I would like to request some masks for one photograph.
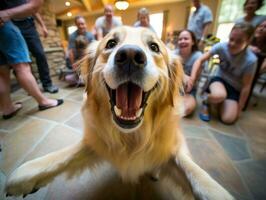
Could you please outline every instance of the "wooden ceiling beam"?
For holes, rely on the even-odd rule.
[[[71,8],[67,8],[57,13],[56,12],[56,16],[59,16],[64,15],[68,12],[72,12],[72,10],[79,10],[77,9],[81,10],[85,8],[82,6],[72,6]]]
[[[107,0],[101,0],[103,5],[105,6],[105,5],[109,4],[109,1]]]
[[[92,8],[90,0],[82,0],[82,2],[88,12],[91,12],[92,10]]]

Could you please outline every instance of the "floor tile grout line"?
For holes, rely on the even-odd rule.
[[[67,100],[71,102],[83,105],[83,99],[81,103],[80,101],[68,98],[66,98],[63,100]]]
[[[31,146],[31,148],[26,152],[25,152],[24,156],[21,157],[21,159],[17,159],[19,160],[15,163],[15,167],[11,169],[11,172],[10,170],[11,174],[18,166],[20,162],[22,164],[23,162],[30,153],[34,151],[33,150],[42,142],[40,141],[43,141],[46,136],[47,138],[47,136],[52,129],[57,125],[55,124],[54,124],[44,132],[43,136],[39,138],[35,144]]]
[[[76,112],[71,115],[63,121],[60,123],[65,123],[71,119],[76,115],[81,114],[81,108],[80,106],[79,111]],[[83,118],[82,119],[83,121]]]
[[[27,116],[27,119],[25,121],[21,122],[20,122],[18,126],[12,129],[6,130],[8,129],[3,129],[9,132],[13,132],[18,130],[19,129],[27,123],[28,123],[29,119],[30,121],[31,116]]]
[[[64,126],[71,129],[72,130],[82,137],[83,135],[83,130],[79,131],[81,130],[75,129],[75,128],[70,126],[66,124],[61,124]]]
[[[254,160],[252,159],[243,159],[245,160],[233,161],[234,162],[237,164],[242,164],[250,162],[254,162]]]
[[[254,157],[254,155],[251,149],[250,145],[250,141],[247,137],[246,132],[245,133],[239,125],[238,124],[237,128],[243,135],[243,136],[247,143],[247,148],[248,152],[253,160],[255,160]]]
[[[218,132],[220,134],[231,137],[238,139],[246,139],[244,138],[242,137],[244,136],[239,136],[232,134],[228,133],[230,132],[225,132],[212,127],[208,127],[208,129]]]
[[[215,143],[224,151],[225,155],[228,159],[229,161],[232,165],[232,167],[233,167],[240,178],[241,181],[244,187],[247,191],[249,195],[252,199],[253,200],[255,200],[247,184],[246,183],[246,182],[242,176],[242,175],[239,171],[234,162],[227,154],[223,147],[217,140],[213,134],[214,133],[209,132],[209,129],[208,132],[210,135],[210,137],[212,137]],[[234,192],[236,191],[234,190],[233,190]]]

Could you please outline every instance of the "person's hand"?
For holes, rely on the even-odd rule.
[[[204,41],[202,40],[201,39],[198,43],[198,45],[199,49],[203,51],[204,49]]]
[[[254,46],[251,46],[250,44],[249,48],[255,53],[260,53],[261,51],[258,47]]]
[[[0,27],[4,25],[4,20],[3,22],[2,18],[0,18]]]
[[[185,75],[184,80],[185,88],[185,92],[188,93],[192,90],[194,83],[193,85],[193,81],[190,76]]]
[[[2,11],[0,11],[0,26],[3,26],[6,21],[10,20],[10,16],[8,12],[4,10]]]
[[[46,27],[42,27],[43,38],[44,37],[45,39],[48,35],[48,31]]]
[[[243,108],[240,108],[242,107],[238,104],[237,118],[239,118]]]

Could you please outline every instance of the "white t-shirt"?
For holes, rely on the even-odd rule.
[[[120,19],[116,17],[112,17],[112,21],[111,25],[107,24],[105,16],[102,16],[98,18],[97,19],[95,23],[95,27],[98,32],[99,28],[102,32],[103,33],[103,37],[108,33],[109,33],[111,29],[122,25],[122,23]]]

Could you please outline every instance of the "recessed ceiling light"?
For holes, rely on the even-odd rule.
[[[67,12],[67,16],[70,17],[72,16],[72,13],[71,12]]]
[[[65,4],[65,6],[69,7],[70,6],[70,2],[68,1],[66,1]]]

